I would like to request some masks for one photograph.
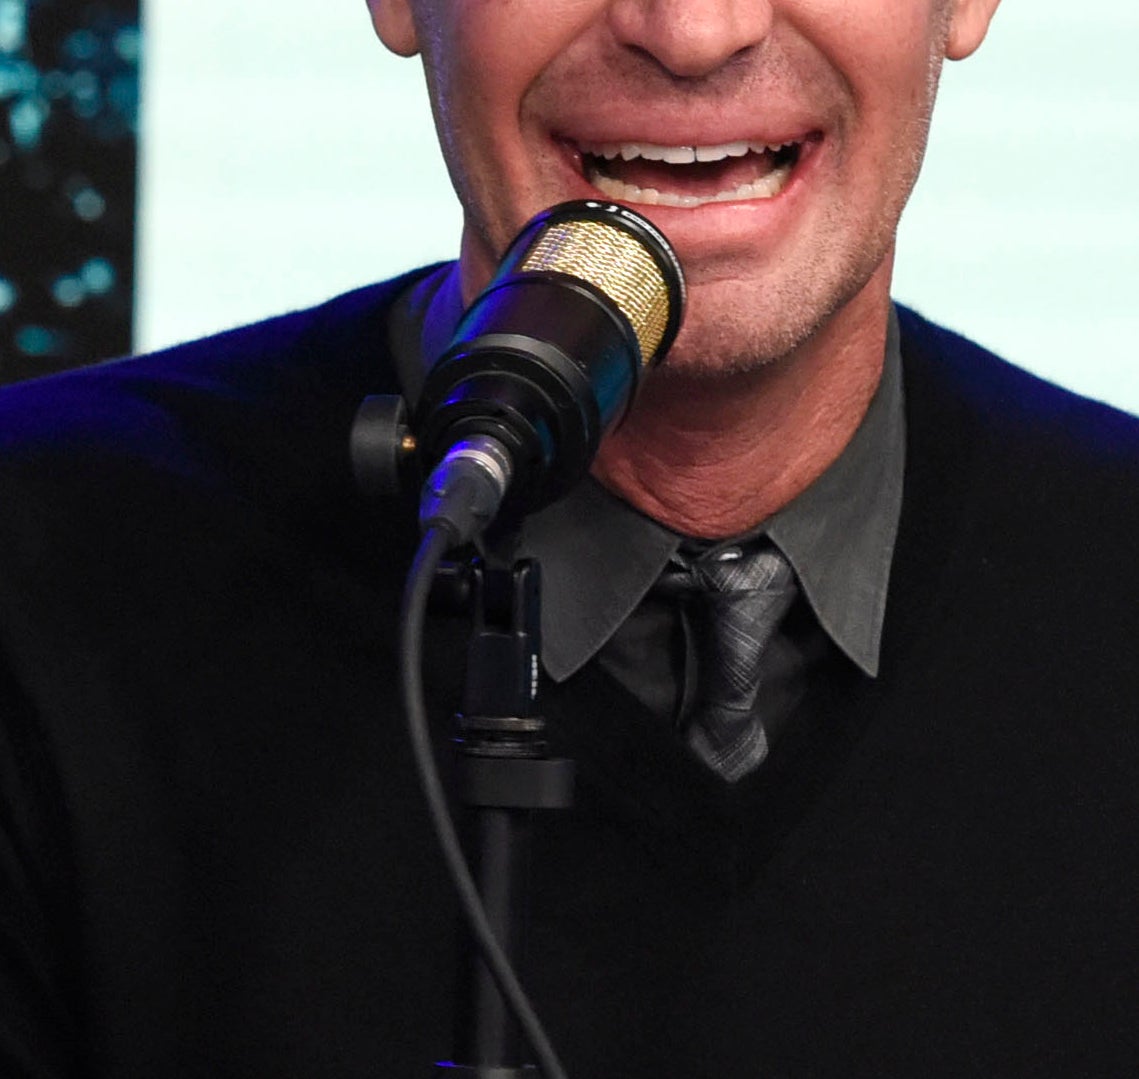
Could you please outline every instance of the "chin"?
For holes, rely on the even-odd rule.
[[[803,266],[800,273],[785,276],[775,272],[694,282],[690,277],[688,312],[678,337],[662,367],[681,377],[727,377],[771,368],[840,330],[849,336],[868,321],[875,322],[889,303],[889,285],[892,268],[892,245],[886,240],[866,244],[845,257],[820,258]]]
[[[793,305],[774,302],[770,293],[762,299],[751,290],[733,284],[727,296],[723,287],[712,289],[709,296],[707,287],[690,290],[689,313],[675,343],[661,368],[674,375],[706,378],[733,376],[770,367],[797,349],[816,332],[822,320]]]

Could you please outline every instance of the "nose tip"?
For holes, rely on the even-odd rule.
[[[708,75],[723,66],[735,56],[761,43],[770,32],[773,15],[769,0],[615,0],[610,9],[610,22],[616,36],[622,44],[648,54],[673,76],[690,78]]]

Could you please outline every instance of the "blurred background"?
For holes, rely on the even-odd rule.
[[[460,217],[434,142],[419,65],[387,55],[373,37],[363,0],[314,6],[295,0],[144,0],[141,12],[137,0],[0,0],[0,382],[126,353],[149,350],[310,303],[416,265],[455,254]],[[1121,0],[1088,0],[1077,6],[1055,0],[1003,0],[988,41],[973,59],[947,67],[923,178],[903,221],[895,287],[898,298],[1053,380],[1139,413],[1139,366],[1130,359],[1139,328],[1139,205],[1132,180],[1139,167],[1139,67],[1133,60],[1139,7]]]
[[[98,4],[67,0],[0,0],[0,381],[10,381],[121,353],[130,348],[134,290],[139,36],[138,0],[104,0]]]

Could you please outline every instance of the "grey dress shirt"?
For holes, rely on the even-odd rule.
[[[681,723],[693,696],[696,676],[691,643],[675,601],[653,595],[653,585],[682,545],[688,555],[747,543],[764,535],[782,551],[794,569],[801,595],[765,653],[757,702],[774,736],[805,690],[812,666],[832,643],[869,676],[876,674],[892,555],[901,505],[905,439],[898,322],[891,310],[882,379],[861,424],[840,456],[809,488],[746,535],[714,544],[688,540],[634,509],[588,477],[560,501],[525,519],[517,539],[516,556],[538,559],[543,574],[542,660],[546,673],[557,682],[566,679],[594,657],[654,713]],[[448,264],[423,279],[405,295],[394,311],[389,337],[406,394],[414,400],[428,366],[444,352],[462,311],[457,265]]]

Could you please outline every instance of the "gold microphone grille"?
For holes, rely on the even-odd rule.
[[[622,229],[594,220],[569,220],[549,226],[519,264],[520,271],[557,271],[585,280],[598,288],[615,303],[632,325],[640,346],[642,364],[647,365],[654,357],[666,330],[669,313],[669,295],[666,282],[657,264],[641,242]]]

